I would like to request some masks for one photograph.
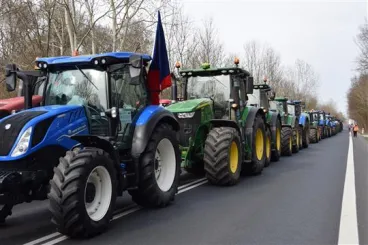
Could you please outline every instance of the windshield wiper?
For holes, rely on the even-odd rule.
[[[99,90],[96,85],[92,82],[84,72],[76,65],[75,67],[79,70],[88,81],[98,90]]]

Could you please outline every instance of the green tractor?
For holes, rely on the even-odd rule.
[[[308,113],[302,112],[305,107],[305,102],[298,100],[291,100],[293,101],[288,101],[288,110],[289,112],[297,117],[299,124],[299,149],[308,148],[309,146],[310,121],[310,117]]]
[[[290,156],[294,153],[298,153],[300,146],[300,137],[299,122],[297,117],[289,112],[289,109],[287,104],[288,98],[284,97],[277,97],[273,99],[275,100],[270,101],[270,105],[271,111],[278,111],[281,116],[282,127],[281,132],[281,154],[284,156]]]
[[[322,130],[322,126],[320,124],[320,112],[318,111],[312,110],[308,112],[305,113],[308,113],[310,118],[310,124],[309,139],[311,143],[318,143],[321,139]]]
[[[174,113],[180,125],[179,139],[182,159],[182,166],[188,173],[205,174],[210,183],[217,185],[235,185],[239,180],[241,174],[249,174],[256,175],[261,173],[265,165],[266,157],[266,118],[263,110],[252,106],[247,106],[247,94],[253,91],[253,79],[247,71],[237,67],[237,61],[235,67],[211,68],[209,64],[205,64],[199,69],[182,70],[178,72],[179,77],[174,80],[172,97],[175,102],[165,108]]]
[[[269,166],[272,161],[279,161],[281,154],[281,131],[282,129],[281,116],[279,112],[270,110],[270,100],[273,100],[275,97],[275,93],[272,89],[267,83],[267,79],[265,79],[263,84],[254,84],[253,89],[253,93],[248,95],[248,105],[253,106],[260,107],[266,114],[266,132],[267,136],[266,145],[266,163],[265,167]]]

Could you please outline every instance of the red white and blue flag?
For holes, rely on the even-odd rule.
[[[148,74],[148,85],[150,92],[151,98],[151,102],[154,106],[159,104],[159,96],[160,92],[166,88],[171,87],[172,83],[171,78],[169,63],[165,39],[161,18],[160,12],[158,12],[158,22],[157,26],[155,43],[154,48],[153,55]]]

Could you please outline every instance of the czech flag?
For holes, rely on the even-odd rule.
[[[154,48],[153,55],[148,74],[148,87],[150,91],[151,98],[151,102],[154,106],[159,104],[159,93],[166,88],[171,87],[172,84],[168,56],[166,46],[164,33],[161,20],[160,12],[158,12],[158,22],[157,26],[155,43]]]

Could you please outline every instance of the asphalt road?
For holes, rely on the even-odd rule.
[[[271,244],[307,244],[337,244],[339,240],[339,231],[346,170],[349,145],[349,138],[346,130],[336,136],[322,141],[318,144],[314,144],[291,157],[284,157],[278,162],[265,169],[261,176],[243,178],[238,185],[231,187],[214,187],[203,181],[193,182],[193,176],[187,175],[174,204],[166,208],[153,210],[128,207],[132,204],[128,194],[119,200],[117,213],[108,231],[100,236],[87,240],[70,240],[56,232],[51,224],[46,202],[36,202],[17,206],[13,214],[8,220],[6,226],[0,227],[0,245],[12,244],[43,245],[59,244],[64,245],[75,244],[98,245],[143,244]],[[368,244],[368,235],[366,231],[368,226],[367,197],[368,182],[367,155],[367,142],[359,137],[352,140],[355,171],[356,208],[360,244]],[[342,228],[357,224],[342,224]]]

